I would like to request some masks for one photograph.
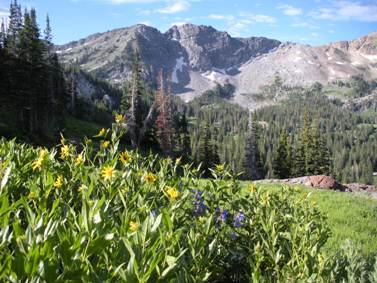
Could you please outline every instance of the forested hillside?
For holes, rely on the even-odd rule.
[[[280,104],[263,108],[257,111],[252,115],[247,111],[220,98],[217,89],[189,103],[189,107],[193,155],[198,161],[200,149],[201,129],[208,124],[212,139],[218,150],[221,162],[229,163],[236,172],[248,172],[251,166],[245,167],[245,157],[250,156],[250,144],[257,142],[258,155],[262,166],[255,165],[253,175],[261,178],[284,177],[322,173],[332,174],[344,182],[357,181],[367,183],[373,183],[373,172],[377,170],[377,125],[375,110],[371,107],[364,111],[356,111],[351,107],[337,99],[329,98],[324,95],[324,91],[320,88],[303,89],[299,88],[291,88],[283,93],[289,98]],[[287,148],[283,164],[278,159],[282,149],[281,142]],[[287,173],[276,172],[273,168],[286,166]],[[305,139],[317,144],[309,146],[305,143]],[[257,148],[251,148],[255,152]],[[305,151],[300,155],[301,150]]]
[[[13,136],[15,133],[31,140],[47,139],[51,131],[58,128],[63,122],[63,114],[66,108],[66,93],[62,68],[59,64],[56,54],[52,52],[52,36],[48,16],[46,22],[46,28],[42,36],[37,23],[37,17],[35,9],[21,11],[21,6],[14,2],[10,7],[9,27],[6,29],[3,21],[1,28],[0,39],[0,108],[0,129],[3,135]]]

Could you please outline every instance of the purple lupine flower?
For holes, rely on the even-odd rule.
[[[220,215],[220,220],[224,223],[226,223],[227,219],[227,218],[229,214],[228,210],[224,209],[222,213]]]
[[[233,226],[236,228],[240,228],[242,225],[242,223],[245,219],[245,217],[244,213],[240,212],[237,212],[234,216],[233,222]]]
[[[236,233],[235,232],[231,232],[230,235],[230,237],[233,239],[231,240],[236,240],[238,237]]]
[[[201,191],[194,190],[191,192],[195,193],[194,197],[194,201],[192,202],[193,206],[193,214],[197,216],[203,215],[205,212],[207,208],[205,204],[204,205],[204,200]]]

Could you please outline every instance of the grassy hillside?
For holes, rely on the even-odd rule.
[[[331,235],[324,247],[328,253],[333,254],[337,252],[347,239],[352,241],[356,247],[360,249],[365,255],[377,254],[377,200],[367,198],[348,193],[323,190],[310,189],[303,187],[296,188],[304,194],[309,194],[308,200],[318,207],[321,213],[327,217],[327,223],[331,230]],[[281,190],[282,185],[265,184],[261,184],[257,186],[263,191],[275,192]],[[244,186],[246,189],[249,183],[245,182]]]

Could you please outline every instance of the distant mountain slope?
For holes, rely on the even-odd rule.
[[[219,31],[209,26],[199,26],[191,24],[186,24],[178,27],[174,26],[165,33],[161,33],[157,29],[143,25],[138,25],[130,27],[93,35],[81,40],[56,47],[62,61],[66,63],[77,61],[81,68],[115,84],[121,84],[130,75],[132,52],[137,48],[140,52],[145,78],[154,83],[158,69],[163,68],[166,75],[172,83],[174,93],[182,96],[185,100],[189,100],[205,91],[214,87],[216,83],[223,83],[228,81],[236,86],[235,101],[245,106],[254,102],[241,94],[258,92],[261,86],[270,84],[276,75],[280,76],[286,85],[295,85],[308,86],[315,82],[326,83],[340,79],[345,80],[355,75],[361,75],[368,79],[377,78],[377,32],[373,33],[354,41],[344,41],[316,47],[291,43],[282,43],[276,40],[261,37],[241,38],[233,38],[228,33]]]

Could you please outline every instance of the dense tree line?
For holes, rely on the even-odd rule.
[[[3,135],[7,135],[9,130],[28,137],[32,140],[48,135],[60,126],[67,102],[63,71],[58,61],[57,55],[53,51],[51,28],[48,15],[46,21],[46,28],[42,37],[37,22],[37,17],[35,9],[22,11],[21,5],[15,0],[10,4],[9,26],[5,28],[4,21],[1,26],[0,37],[0,119],[1,123],[0,128]]]
[[[191,123],[190,130],[193,158],[198,161],[199,146],[202,130],[208,124],[212,139],[217,146],[220,162],[227,162],[236,172],[244,172],[245,177],[254,179],[265,178],[299,176],[317,174],[331,174],[343,182],[352,182],[373,183],[373,172],[377,171],[377,142],[376,113],[372,108],[365,111],[355,111],[347,107],[339,100],[327,98],[323,93],[321,86],[314,86],[308,89],[290,88],[282,90],[289,99],[281,104],[263,108],[256,111],[254,117],[254,129],[250,132],[250,120],[248,111],[217,97],[215,93],[206,92],[203,96],[195,99],[189,103],[188,113]],[[259,159],[262,166],[258,166],[258,161],[250,161]]]

